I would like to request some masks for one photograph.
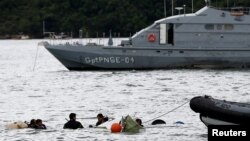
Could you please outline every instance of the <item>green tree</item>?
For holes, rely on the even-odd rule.
[[[46,23],[46,30],[58,33],[63,32],[73,32],[76,37],[80,29],[86,34],[88,32],[89,36],[95,37],[98,31],[100,37],[104,31],[108,36],[109,30],[118,33],[122,36],[129,36],[130,33],[134,33],[151,24],[155,21],[164,17],[164,0],[0,0],[0,36],[12,35],[16,35],[20,33],[27,34],[34,38],[42,38],[43,36],[42,29],[44,20]],[[191,13],[191,0],[174,0],[175,7],[179,7],[185,4],[187,13]],[[250,5],[250,0],[229,0],[229,7],[236,6],[244,6],[246,7]],[[212,6],[223,7],[227,7],[227,0],[212,0]],[[204,0],[194,0],[194,10],[196,11],[205,6]],[[169,17],[171,14],[171,5],[172,0],[166,0],[167,14]],[[174,14],[177,14],[176,9]]]

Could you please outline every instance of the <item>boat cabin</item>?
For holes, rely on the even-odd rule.
[[[174,47],[197,48],[223,48],[227,47],[231,48],[236,47],[250,47],[250,23],[249,8],[237,7],[238,8],[224,9],[215,8],[207,6],[200,10],[195,13],[189,14],[185,14],[168,17],[157,21],[153,24],[137,33],[133,36],[131,40],[132,46],[139,47]]]

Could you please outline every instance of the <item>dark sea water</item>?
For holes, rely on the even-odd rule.
[[[169,70],[137,71],[133,70],[129,71],[83,71],[85,72],[74,71],[70,72],[61,64],[43,47],[37,47],[38,42],[43,40],[28,40],[24,41],[12,40],[0,41],[0,128],[0,140],[13,141],[51,140],[55,141],[88,140],[145,140],[202,141],[207,141],[207,129],[199,119],[199,115],[191,110],[188,104],[160,118],[168,123],[163,126],[151,126],[150,123],[144,123],[146,129],[137,134],[112,134],[109,129],[98,129],[88,128],[88,125],[95,124],[96,120],[87,117],[95,117],[99,112],[117,119],[113,122],[120,120],[122,116],[129,115],[140,118],[144,121],[149,120],[165,113],[184,103],[189,101],[192,97],[202,95],[210,95],[216,98],[242,102],[250,102],[249,89],[250,91],[250,70],[223,70],[197,69],[191,70],[183,69],[177,70],[173,69]],[[5,128],[5,125],[16,121],[28,121],[33,118],[39,118],[43,119],[48,128],[47,130],[37,130],[29,129],[9,130]],[[85,128],[78,130],[63,130],[62,127],[71,112],[77,113],[78,120],[82,123]],[[182,125],[173,124],[178,121],[186,123]],[[35,63],[36,51],[38,56]],[[109,124],[105,125],[110,128]]]

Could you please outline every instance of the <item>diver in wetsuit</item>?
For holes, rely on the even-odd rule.
[[[38,129],[47,129],[45,125],[43,124],[41,119],[37,119],[36,122],[35,127],[33,128]]]
[[[108,117],[104,117],[100,112],[97,116],[97,120],[98,120],[96,124],[96,126],[98,126],[105,122],[109,120]]]
[[[142,127],[144,127],[142,124],[142,120],[138,118],[134,121],[138,122],[136,123]]]
[[[71,113],[69,116],[70,120],[66,123],[65,123],[63,128],[66,129],[74,129],[83,128],[82,124],[80,122],[76,121],[76,114],[75,113]]]
[[[35,119],[31,119],[30,123],[28,124],[28,128],[35,128],[36,124],[36,120]]]

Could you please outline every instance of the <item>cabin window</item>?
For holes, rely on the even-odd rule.
[[[222,30],[222,27],[224,27],[220,24],[217,25],[217,30]]]
[[[214,24],[206,24],[205,27],[206,30],[214,30]]]
[[[235,27],[231,24],[225,24],[224,27],[225,30],[233,30],[234,28]]]
[[[167,25],[165,24],[160,24],[160,44],[166,44],[167,40],[167,32],[166,34],[167,29]]]

